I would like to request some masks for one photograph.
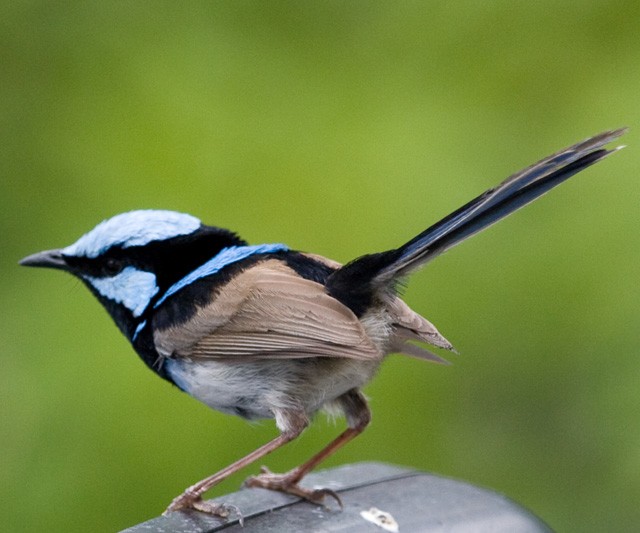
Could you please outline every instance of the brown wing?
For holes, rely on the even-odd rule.
[[[368,337],[360,322],[351,310],[327,294],[323,286],[315,282],[301,278],[284,264],[275,260],[269,260],[249,269],[232,279],[209,304],[199,309],[189,321],[179,327],[156,332],[155,342],[163,356],[175,356],[217,358],[256,357],[267,358],[342,357],[367,360],[377,359],[383,356]]]

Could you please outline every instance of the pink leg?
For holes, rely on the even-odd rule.
[[[326,495],[333,497],[342,507],[342,503],[338,495],[330,489],[307,489],[299,486],[300,480],[324,460],[361,433],[366,428],[370,421],[370,411],[362,393],[356,390],[352,390],[340,397],[340,401],[346,414],[349,427],[341,434],[318,453],[301,465],[284,474],[274,474],[263,466],[261,475],[249,477],[244,484],[249,487],[257,487],[280,491],[301,497],[315,503],[321,503]]]
[[[223,517],[228,516],[230,510],[227,506],[204,502],[201,497],[205,492],[239,470],[270,453],[299,436],[308,424],[308,418],[303,414],[290,412],[283,414],[287,428],[276,438],[218,472],[202,480],[188,488],[171,502],[164,514],[182,509],[194,509]]]

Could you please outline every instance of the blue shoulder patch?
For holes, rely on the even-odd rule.
[[[182,289],[198,280],[216,273],[225,267],[254,255],[265,254],[290,250],[285,244],[261,244],[263,245],[243,246],[235,246],[222,249],[218,254],[183,278],[171,286],[158,301],[154,304],[154,308],[158,307],[168,298]]]

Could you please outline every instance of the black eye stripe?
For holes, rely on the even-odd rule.
[[[127,267],[154,273],[160,290],[166,289],[193,270],[212,258],[223,249],[232,246],[242,246],[248,244],[230,231],[214,227],[204,226],[193,234],[178,236],[174,238],[151,242],[138,246],[128,246],[116,245],[102,251],[98,257],[84,257],[68,256],[68,263],[77,275],[100,278],[113,277]]]
[[[126,267],[126,262],[122,259],[115,257],[102,257],[94,258],[70,256],[66,256],[65,261],[78,273],[87,276],[100,278],[109,277],[116,275]]]

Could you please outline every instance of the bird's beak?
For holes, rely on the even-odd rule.
[[[69,266],[64,259],[61,250],[49,250],[30,255],[19,261],[19,264],[24,266],[43,267],[53,268],[57,269],[68,270]]]

